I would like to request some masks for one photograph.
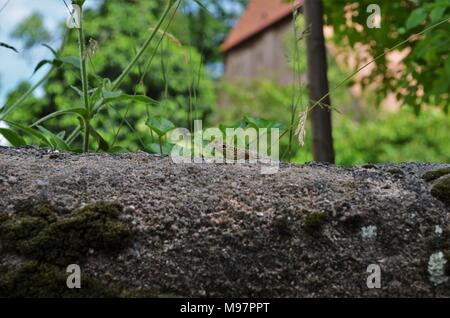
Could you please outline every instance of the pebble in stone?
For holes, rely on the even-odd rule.
[[[38,179],[37,181],[36,179],[36,184],[41,187],[45,187],[49,185],[49,184],[48,180]]]
[[[136,210],[134,206],[132,205],[128,206],[127,205],[124,209],[124,213],[129,214],[133,214]]]
[[[13,184],[17,183],[18,179],[16,177],[12,176],[11,175],[8,179],[8,183]]]

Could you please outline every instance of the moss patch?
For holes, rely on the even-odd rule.
[[[443,177],[437,181],[436,182],[433,186],[431,190],[431,194],[436,198],[447,204],[450,204],[450,175]]]
[[[21,298],[27,297],[36,298],[69,298],[73,297],[80,298],[91,298],[104,297],[111,298],[119,296],[119,292],[113,288],[102,285],[98,281],[82,276],[82,284],[80,289],[69,289],[66,284],[67,274],[64,270],[55,266],[34,261],[29,261],[14,269],[0,268],[0,297]]]
[[[119,215],[121,208],[118,204],[110,203],[96,203],[58,218],[57,212],[46,204],[41,204],[26,210],[20,210],[11,217],[1,217],[0,222],[0,241],[5,251],[28,257],[37,260],[59,265],[64,265],[76,262],[80,262],[84,259],[91,248],[97,251],[108,253],[118,251],[129,244],[132,234],[130,228],[119,220]]]
[[[450,166],[449,168],[445,168],[429,171],[425,173],[422,177],[424,180],[429,182],[432,181],[436,180],[446,175],[450,174]]]
[[[59,211],[46,202],[34,205],[28,204],[19,204],[11,217],[0,213],[0,245],[3,251],[23,257],[28,260],[20,266],[4,266],[0,268],[0,297],[117,297],[122,296],[118,288],[106,286],[82,273],[82,289],[69,289],[66,284],[68,274],[64,271],[69,264],[84,264],[90,248],[99,253],[108,254],[118,252],[130,244],[133,237],[133,233],[129,225],[120,221],[119,216],[122,209],[120,204],[101,202],[71,211]]]
[[[320,234],[322,228],[327,221],[328,219],[327,215],[324,213],[320,213],[316,212],[307,215],[304,222],[303,229],[309,234],[314,236]]]

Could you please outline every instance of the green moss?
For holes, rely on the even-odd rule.
[[[291,227],[290,222],[291,224],[291,220],[289,216],[285,214],[275,217],[272,224],[276,232],[280,235],[284,236],[288,236],[292,235]]]
[[[443,177],[436,181],[436,183],[432,186],[431,193],[434,197],[438,199],[447,204],[450,204],[450,175]]]
[[[59,211],[47,202],[37,204],[23,202],[17,205],[14,212],[11,216],[0,212],[0,245],[4,251],[18,255],[28,260],[19,266],[6,266],[0,267],[0,297],[65,298],[94,298],[103,297],[110,298],[115,297],[140,298],[174,297],[174,295],[162,293],[154,290],[130,289],[124,290],[116,285],[108,286],[82,272],[80,289],[68,289],[67,284],[68,274],[66,270],[67,265],[72,264],[82,265],[85,261],[90,248],[94,249],[97,253],[111,253],[118,252],[130,244],[133,237],[133,233],[128,225],[120,221],[119,217],[122,207],[115,203],[101,202],[71,211]]]
[[[430,171],[426,172],[422,177],[424,180],[429,182],[440,178],[446,175],[450,174],[450,167],[446,168],[444,168]]]
[[[108,253],[118,251],[128,245],[132,236],[130,228],[125,224],[119,221],[120,206],[113,203],[97,203],[75,211],[69,214],[59,217],[54,209],[46,204],[41,204],[26,210],[20,209],[14,216],[0,219],[0,243],[6,251],[29,257],[36,260],[62,265],[82,261],[86,256],[90,248],[100,252]]]
[[[308,214],[305,219],[303,227],[306,232],[311,235],[317,235],[321,232],[323,225],[327,222],[328,218],[326,214],[324,213],[319,213],[315,212],[315,213]]]
[[[97,281],[84,276],[82,276],[82,284],[80,289],[69,289],[66,284],[67,274],[64,270],[52,265],[42,263],[35,261],[30,261],[25,263],[17,268],[12,269],[4,267],[0,268],[0,297],[19,298],[69,298],[73,297],[80,298],[90,298],[103,297],[110,298],[119,296],[118,291],[113,288],[108,287],[101,284]]]

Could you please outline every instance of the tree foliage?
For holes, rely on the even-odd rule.
[[[450,26],[448,22],[450,11],[450,0],[418,0],[384,1],[380,3],[381,13],[381,28],[368,28],[367,23],[368,15],[367,8],[374,1],[364,0],[356,2],[351,0],[325,0],[327,24],[333,26],[334,30],[333,42],[338,46],[356,48],[358,44],[365,44],[370,54],[373,58],[381,56],[376,62],[376,66],[370,74],[363,79],[362,83],[366,86],[378,81],[377,90],[380,96],[384,97],[389,92],[393,92],[406,104],[413,107],[418,111],[424,105],[439,105],[448,110],[449,105],[450,51]],[[398,50],[406,50],[407,55],[402,62],[406,69],[399,74],[392,72],[389,66],[389,55],[383,55],[389,49],[408,39]],[[418,36],[411,36],[441,22],[442,23]]]
[[[197,118],[204,119],[212,110],[215,104],[215,94],[213,85],[207,70],[202,65],[202,58],[197,49],[189,45],[180,30],[185,19],[183,12],[179,12],[174,16],[170,27],[160,32],[144,58],[125,80],[120,87],[123,92],[130,95],[145,95],[157,101],[159,105],[152,105],[140,103],[116,103],[115,107],[106,109],[95,121],[95,125],[110,143],[130,149],[145,148],[151,141],[151,134],[145,124],[150,116],[166,116],[180,126],[186,126],[189,111]],[[86,56],[91,73],[89,81],[93,87],[105,78],[113,79],[120,75],[154,27],[162,7],[154,1],[105,1],[98,9],[84,11],[84,27],[86,35]],[[8,116],[9,121],[30,125],[34,121],[55,111],[78,107],[80,102],[79,93],[81,85],[79,71],[75,63],[68,63],[57,71],[43,87],[45,92],[43,98],[30,98],[25,106]],[[76,118],[60,117],[48,121],[45,126],[53,131],[61,131],[62,135],[77,124]],[[76,57],[78,48],[76,32],[70,31],[62,55],[69,62],[71,57]],[[26,39],[31,37],[28,29],[19,28],[16,34]],[[9,97],[9,103],[16,99],[19,92],[12,92]],[[19,88],[22,92],[28,87],[24,82]]]

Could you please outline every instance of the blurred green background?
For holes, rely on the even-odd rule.
[[[131,151],[143,149],[152,142],[149,129],[145,124],[148,117],[160,115],[169,118],[178,126],[186,126],[189,109],[193,110],[195,118],[202,119],[210,126],[235,123],[246,115],[277,121],[289,126],[292,96],[299,93],[297,88],[280,86],[268,80],[261,79],[246,83],[227,83],[221,79],[223,61],[220,45],[241,14],[246,2],[241,0],[203,0],[208,12],[198,7],[194,1],[185,1],[173,19],[167,35],[158,48],[156,40],[151,51],[126,80],[121,88],[129,94],[145,94],[161,103],[157,106],[129,103],[117,104],[96,118],[94,124],[107,141]],[[331,94],[332,103],[336,110],[333,114],[333,129],[337,164],[344,165],[387,162],[450,162],[450,116],[448,112],[448,100],[406,98],[400,110],[390,111],[383,108],[380,101],[394,85],[401,86],[402,82],[393,83],[387,79],[377,90],[364,87],[359,107],[355,108],[354,101],[347,84]],[[128,63],[155,24],[164,7],[157,1],[130,0],[126,1],[106,1],[85,13],[86,38],[95,40],[96,47],[89,66],[94,74],[89,80],[94,83],[102,78],[115,78]],[[82,105],[77,94],[70,86],[80,87],[80,77],[77,68],[63,67],[43,86],[44,94],[30,98],[21,108],[8,116],[8,120],[27,125],[54,111]],[[435,72],[448,71],[443,80],[427,90],[443,89],[448,98],[450,66],[448,60],[449,38],[439,32],[433,36],[442,39],[447,46],[441,49],[442,42],[436,42],[435,57],[410,59],[411,67],[417,67],[417,61],[425,59],[424,66]],[[26,48],[32,48],[46,42],[50,36],[44,25],[42,16],[33,15],[15,28],[14,37],[21,40]],[[303,42],[294,40],[292,34],[286,38],[286,54],[295,72],[303,73],[306,68]],[[299,163],[311,161],[311,134],[308,126],[305,148],[296,145],[293,152],[283,159]],[[45,127],[55,132],[69,132],[77,123],[76,118],[60,117],[46,122]],[[329,63],[330,87],[335,87],[350,73],[330,56]],[[75,32],[70,32],[63,55],[77,55],[77,42]],[[23,82],[8,95],[6,104],[10,104],[31,86],[29,82]],[[374,47],[374,52],[387,47],[405,37],[405,31],[381,41],[382,48]],[[398,24],[405,24],[410,13],[397,7]],[[346,1],[333,2],[325,1],[327,10],[345,7]],[[327,17],[330,25],[344,23],[338,19],[338,10]],[[299,46],[300,61],[292,61],[295,43]],[[303,96],[300,105],[307,106],[307,88],[302,88]],[[228,95],[227,105],[218,105],[221,94]],[[345,31],[335,34],[338,43],[344,39]],[[354,42],[363,40],[353,35],[346,38]],[[427,42],[428,50],[433,51],[433,38]],[[288,140],[284,138],[281,145],[286,148]],[[448,14],[448,1],[443,11]],[[448,31],[448,24],[443,32]],[[433,1],[440,4],[444,1]]]

